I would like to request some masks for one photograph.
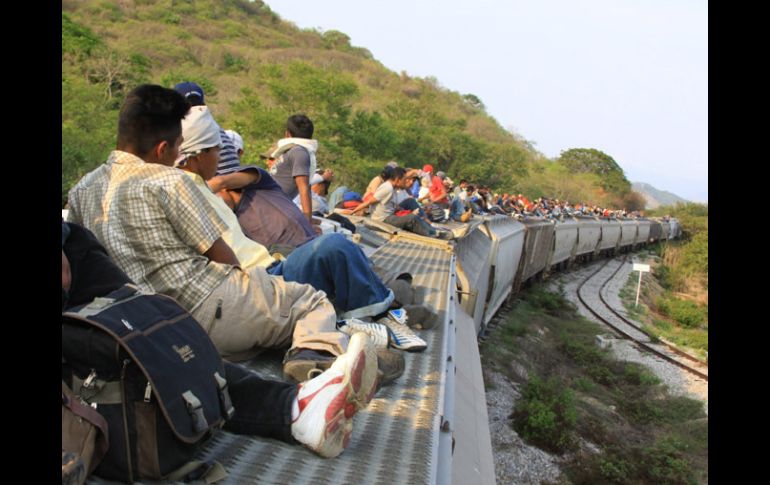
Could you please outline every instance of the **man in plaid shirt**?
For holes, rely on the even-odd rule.
[[[223,356],[231,360],[245,360],[256,354],[258,348],[291,346],[284,362],[284,371],[295,380],[305,381],[309,369],[327,367],[346,350],[349,337],[336,329],[335,309],[323,291],[317,291],[310,285],[284,281],[281,277],[271,276],[257,266],[243,272],[234,253],[221,237],[227,227],[188,176],[173,167],[182,141],[182,122],[191,104],[176,91],[153,85],[141,85],[128,95],[119,115],[117,147],[105,163],[83,177],[70,192],[68,221],[80,224],[93,232],[118,264],[141,289],[172,296],[201,323]]]

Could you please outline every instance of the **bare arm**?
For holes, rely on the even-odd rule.
[[[312,222],[312,202],[310,193],[309,178],[308,176],[297,176],[293,178],[298,188],[302,211],[308,219],[308,220]]]
[[[229,190],[242,188],[252,183],[255,183],[259,181],[261,176],[258,171],[247,171],[243,172],[237,172],[213,177],[206,182],[214,194],[225,189]]]
[[[356,207],[356,208],[349,212],[349,214],[354,215],[358,212],[361,212],[368,207],[373,204],[379,201],[375,200],[377,199],[371,198],[366,202],[363,202]]]
[[[224,264],[228,264],[236,266],[240,268],[240,264],[233,251],[227,243],[220,237],[212,245],[203,255],[212,261]]]

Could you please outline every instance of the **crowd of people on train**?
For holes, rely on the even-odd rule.
[[[543,197],[531,200],[521,194],[494,193],[489,188],[463,179],[457,183],[428,163],[421,168],[405,168],[391,161],[373,178],[362,195],[342,185],[330,193],[335,173],[319,167],[313,121],[303,114],[288,117],[283,138],[259,156],[264,166],[243,163],[245,144],[240,133],[222,128],[205,102],[204,90],[194,82],[180,82],[174,89],[141,84],[127,96],[119,114],[116,148],[104,163],[84,176],[68,193],[67,220],[62,222],[62,311],[104,295],[129,282],[143,291],[171,296],[199,322],[225,360],[246,361],[265,348],[287,349],[282,362],[284,375],[295,384],[264,380],[243,368],[232,370],[238,383],[275,390],[245,396],[235,407],[279,410],[259,416],[261,422],[274,422],[280,431],[245,430],[303,444],[322,456],[336,456],[348,445],[354,412],[367,406],[378,388],[400,377],[406,364],[401,351],[422,352],[428,347],[416,330],[431,328],[436,315],[414,298],[411,275],[376,268],[358,245],[341,233],[322,234],[321,222],[330,219],[353,234],[357,229],[351,219],[367,214],[374,220],[432,238],[452,240],[455,233],[441,224],[447,221],[468,222],[475,216],[494,214],[559,218],[580,214],[607,217],[634,217],[640,214]]]

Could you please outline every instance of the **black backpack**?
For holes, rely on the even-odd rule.
[[[220,428],[234,412],[228,392],[223,362],[209,337],[196,320],[172,298],[163,295],[142,293],[136,286],[127,285],[86,305],[75,307],[62,314],[62,376],[77,396],[97,410],[108,421],[110,448],[93,474],[108,479],[126,481],[175,477],[186,474],[191,460],[201,444]]]
[[[433,222],[444,222],[446,219],[446,213],[444,209],[440,206],[436,204],[431,204],[433,205],[428,206],[426,210],[428,218]]]

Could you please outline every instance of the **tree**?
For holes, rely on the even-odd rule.
[[[576,148],[562,151],[557,161],[573,172],[580,173],[591,173],[600,176],[602,186],[605,190],[616,194],[622,196],[630,191],[631,185],[625,176],[622,169],[612,157],[597,149]]]
[[[638,192],[632,190],[627,193],[623,198],[623,205],[626,210],[630,212],[635,211],[641,211],[645,209],[646,201],[642,194]]]
[[[487,110],[484,104],[479,97],[473,94],[469,93],[462,96],[465,102],[469,104],[473,107],[483,111]]]

